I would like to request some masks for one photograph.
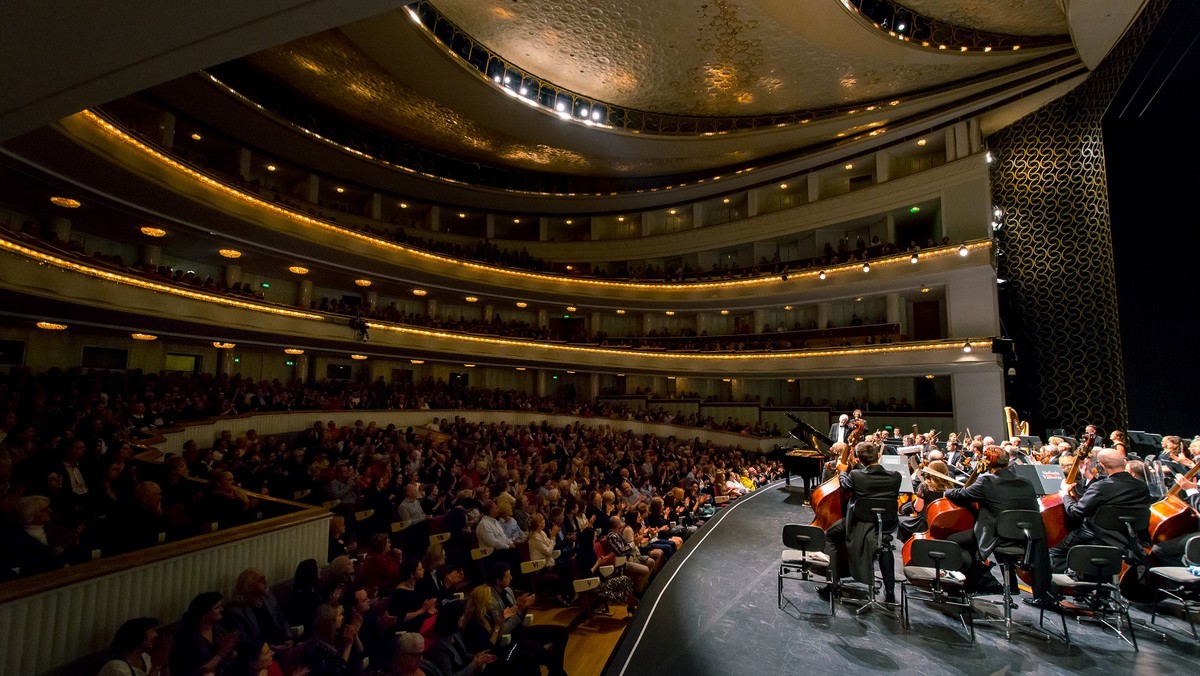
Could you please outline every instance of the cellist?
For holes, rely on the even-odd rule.
[[[999,593],[1003,588],[988,571],[987,562],[997,545],[1024,544],[1003,542],[996,536],[995,523],[1003,511],[1019,509],[1039,511],[1039,504],[1035,488],[1029,480],[1018,475],[1010,466],[1010,456],[999,447],[991,446],[984,450],[989,472],[982,475],[972,484],[964,488],[953,488],[945,491],[945,498],[965,508],[977,503],[978,511],[974,529],[950,535],[949,539],[958,543],[970,561],[966,571],[968,588],[985,593]],[[1051,572],[1047,543],[1043,540],[1034,544],[1034,554],[1032,584],[1034,596],[1026,601],[1034,605],[1049,597]],[[1006,581],[1015,592],[1017,583],[1014,579]]]
[[[1116,449],[1103,448],[1095,456],[1098,464],[1105,474],[1104,478],[1090,482],[1082,495],[1077,495],[1075,484],[1064,483],[1060,492],[1063,497],[1064,512],[1068,522],[1081,523],[1079,527],[1069,533],[1063,541],[1050,550],[1053,571],[1059,573],[1067,572],[1067,554],[1071,546],[1083,544],[1122,546],[1125,539],[1125,533],[1111,533],[1094,525],[1092,517],[1100,507],[1111,505],[1125,507],[1149,507],[1151,503],[1149,490],[1145,482],[1130,475],[1126,468],[1127,461],[1125,455]]]

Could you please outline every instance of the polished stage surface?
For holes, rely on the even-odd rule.
[[[1012,643],[1005,640],[1002,626],[976,624],[977,640],[973,646],[955,617],[912,600],[912,628],[906,632],[897,621],[875,613],[856,619],[853,605],[839,605],[834,618],[814,591],[818,583],[785,581],[783,610],[776,606],[776,583],[784,523],[810,523],[812,514],[799,487],[786,488],[781,482],[765,487],[725,508],[689,540],[652,583],[604,673],[610,676],[677,676],[816,673],[981,674],[1045,673],[1050,674],[1196,674],[1200,651],[1189,639],[1161,639],[1146,631],[1138,631],[1139,653],[1107,629],[1102,633],[1098,625],[1067,619],[1072,645],[1014,634]],[[1021,603],[1014,618],[1037,623],[1037,611]],[[1187,622],[1168,616],[1166,625],[1187,632]],[[1133,610],[1134,621],[1150,619],[1148,614]],[[1047,624],[1057,627],[1057,614],[1047,616]]]

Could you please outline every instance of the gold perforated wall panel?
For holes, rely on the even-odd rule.
[[[1126,429],[1128,415],[1117,302],[1105,162],[1101,124],[1105,110],[1168,3],[1164,0],[1153,0],[1119,44],[1079,88],[988,138],[988,145],[995,158],[992,180],[993,200],[1005,212],[999,238],[999,277],[1008,280],[1002,292],[1002,317],[1017,347],[1017,376],[1008,393],[1023,417],[1031,420],[1034,434],[1042,434],[1046,428],[1063,427],[1072,435],[1091,422],[1105,430]]]

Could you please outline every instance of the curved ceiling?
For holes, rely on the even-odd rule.
[[[432,5],[467,35],[516,67],[577,94],[629,109],[725,119],[810,112],[812,119],[712,134],[657,134],[578,124],[505,92],[439,42],[401,9],[259,52],[232,66],[286,85],[304,101],[339,113],[386,136],[487,168],[592,179],[569,193],[608,194],[690,181],[761,163],[778,164],[872,137],[920,123],[925,129],[1021,98],[1077,73],[1079,61],[1065,33],[1065,20],[1055,0],[996,0],[964,4],[947,0],[920,0],[922,11],[959,21],[969,12],[974,29],[1037,37],[1052,47],[964,52],[925,47],[891,37],[839,0],[659,0],[438,0]]]

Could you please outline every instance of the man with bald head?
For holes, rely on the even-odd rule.
[[[1064,484],[1061,491],[1067,523],[1081,524],[1058,545],[1050,550],[1052,568],[1055,573],[1067,572],[1067,553],[1071,546],[1085,544],[1123,547],[1126,533],[1106,530],[1094,525],[1093,517],[1100,508],[1105,506],[1136,507],[1148,508],[1152,501],[1146,482],[1132,476],[1126,469],[1126,459],[1123,453],[1116,449],[1103,448],[1095,454],[1096,461],[1105,474],[1103,478],[1090,482],[1081,496],[1076,496],[1074,484]]]

